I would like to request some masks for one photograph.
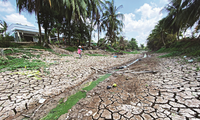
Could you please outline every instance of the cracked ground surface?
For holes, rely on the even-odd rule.
[[[0,120],[9,120],[14,119],[21,120],[24,116],[17,118],[15,116],[20,116],[23,112],[32,111],[28,115],[32,116],[32,112],[39,107],[41,103],[38,102],[42,99],[45,99],[45,103],[52,100],[53,104],[58,102],[53,99],[55,98],[60,99],[59,97],[60,93],[65,95],[65,91],[69,91],[70,93],[66,95],[70,95],[76,93],[73,89],[81,83],[85,81],[90,75],[97,72],[96,70],[109,68],[110,67],[118,66],[123,63],[136,58],[139,54],[135,55],[131,54],[132,55],[121,55],[117,58],[114,58],[113,55],[101,56],[93,56],[83,55],[82,59],[77,59],[78,55],[77,53],[73,53],[69,56],[60,56],[52,53],[48,51],[39,52],[33,51],[29,51],[35,55],[40,55],[39,59],[35,57],[31,58],[32,59],[40,60],[52,65],[45,69],[49,72],[49,74],[45,73],[42,68],[37,76],[37,77],[41,79],[37,79],[34,75],[30,75],[34,72],[29,70],[24,69],[20,69],[13,71],[6,71],[0,73]],[[48,113],[51,108],[56,106],[49,104],[46,109],[41,108],[42,112],[37,111],[41,116],[46,114],[44,111],[45,109]],[[100,53],[103,50],[99,50]],[[18,57],[21,55],[17,55]]]
[[[82,99],[65,114],[60,117],[59,120],[102,120],[106,119],[123,120],[165,120],[200,120],[200,82],[198,82],[200,77],[200,72],[196,70],[196,67],[200,65],[199,63],[179,63],[183,58],[167,58],[157,59],[153,54],[151,58],[145,58],[138,62],[132,65],[127,69],[115,72],[108,78],[102,82],[92,90],[88,92],[86,98]],[[149,73],[134,74],[129,72],[143,71],[147,70],[159,71],[155,74]],[[112,89],[107,89],[107,86],[112,86],[115,82],[118,86],[110,88]]]

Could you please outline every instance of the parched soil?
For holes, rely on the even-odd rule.
[[[193,63],[188,63],[182,58],[157,58],[158,54],[152,54],[151,57],[143,58],[140,56],[133,57],[128,59],[123,63],[129,63],[137,58],[141,58],[138,62],[124,69],[117,71],[108,67],[97,68],[99,66],[95,66],[96,71],[91,72],[86,78],[77,84],[70,88],[66,89],[58,95],[50,98],[41,106],[37,105],[34,109],[30,109],[19,115],[14,119],[22,119],[26,115],[30,117],[35,113],[33,119],[39,119],[43,117],[53,108],[57,105],[60,98],[64,98],[64,101],[66,101],[68,96],[74,94],[82,88],[84,84],[90,81],[96,80],[99,76],[108,73],[113,74],[108,78],[106,79],[98,85],[92,90],[88,92],[86,98],[81,99],[78,103],[69,110],[69,112],[61,116],[60,116],[59,120],[107,120],[111,119],[118,120],[152,120],[156,119],[161,120],[196,120],[200,119],[200,71],[197,69],[200,64],[199,62]],[[123,61],[123,55],[121,60],[117,57],[118,61]],[[102,65],[106,60],[100,60]],[[111,85],[111,90],[106,88]],[[88,66],[92,67],[92,65],[84,65],[84,67]],[[113,87],[114,82],[118,86]],[[115,64],[115,66],[120,66],[120,64]],[[97,69],[101,69],[101,71],[97,71]],[[97,60],[94,57],[93,60]],[[112,59],[111,61],[116,59]],[[119,62],[122,64],[123,62]]]
[[[40,55],[40,58],[35,57],[31,57],[31,59],[44,61],[44,62],[52,65],[47,68],[43,68],[41,67],[40,71],[33,71],[23,68],[13,71],[9,71],[1,72],[0,75],[0,119],[5,120],[15,119],[20,120],[26,116],[31,118],[38,119],[46,115],[50,110],[56,106],[60,98],[63,98],[74,94],[81,88],[80,86],[85,83],[94,79],[97,79],[99,73],[104,74],[111,68],[135,59],[141,55],[121,55],[117,58],[116,58],[109,54],[105,56],[90,56],[83,54],[83,56],[80,60],[76,51],[69,56],[64,56],[53,54],[47,51],[40,51],[30,50],[30,52],[35,55]],[[103,53],[100,49],[97,53]],[[13,56],[21,57],[17,54]],[[44,100],[43,103],[39,101]]]
[[[149,120],[153,119],[164,120],[195,120],[200,119],[200,88],[198,80],[200,72],[193,70],[195,65],[199,65],[199,63],[186,63],[181,65],[177,62],[182,58],[174,59],[166,58],[162,59],[158,59],[153,56],[150,58],[144,58],[140,61],[130,66],[129,68],[115,72],[108,78],[92,90],[87,93],[87,97],[81,100],[67,113],[61,116],[59,120],[98,120],[112,120],[110,119],[119,120]],[[148,73],[133,73],[139,71],[153,71],[157,71],[158,72]],[[112,89],[107,89],[107,86],[112,86],[115,82],[118,86],[110,88]]]

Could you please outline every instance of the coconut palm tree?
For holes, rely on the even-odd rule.
[[[123,7],[121,4],[119,7],[116,7],[114,4],[114,0],[111,1],[106,1],[106,4],[109,5],[105,7],[106,10],[104,14],[103,12],[102,25],[103,26],[107,29],[107,31],[106,35],[108,36],[109,40],[111,43],[111,44],[115,42],[116,34],[121,31],[122,31],[123,24],[122,20],[124,19],[124,15],[121,13],[117,13],[119,9]]]
[[[5,36],[6,35],[6,31],[8,27],[7,23],[4,21],[2,22],[0,19],[0,27],[1,25],[0,29],[0,33],[1,33],[5,32]]]
[[[177,34],[177,40],[179,40],[179,36],[180,30],[182,30],[184,27],[184,19],[180,19],[182,18],[180,17],[182,13],[182,0],[171,0],[171,2],[163,9],[167,10],[168,14],[165,18],[163,22],[164,23],[163,26],[164,29],[172,29],[170,30],[174,33],[172,34]]]
[[[200,29],[200,1],[198,0],[182,0],[182,5],[183,13],[180,18],[180,19],[184,19],[187,24],[186,23],[186,28],[191,27],[196,23],[197,23],[197,27],[196,25],[197,30]]]
[[[41,27],[39,13],[41,9],[42,5],[42,2],[46,0],[41,1],[43,0],[16,0],[18,11],[19,9],[19,13],[21,13],[22,10],[27,10],[31,15],[34,11],[37,17],[39,32],[39,44],[41,44]],[[49,1],[50,6],[51,4],[50,0]]]
[[[173,33],[177,33],[177,38],[179,41],[179,34],[181,30],[187,31],[187,28],[191,27],[196,23],[197,23],[196,30],[197,32],[199,28],[200,30],[200,5],[199,7],[200,1],[198,0],[171,0],[171,1],[165,8],[168,12],[168,14],[165,19],[165,28],[170,29],[171,29]]]

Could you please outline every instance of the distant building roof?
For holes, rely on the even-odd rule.
[[[22,25],[20,24],[14,23],[15,24],[11,24],[9,27],[8,25],[7,32],[8,33],[13,33],[15,31],[21,31],[29,33],[39,33],[39,30],[33,26]],[[45,33],[43,32],[45,31],[41,30],[42,33]]]

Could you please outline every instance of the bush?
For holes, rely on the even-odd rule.
[[[9,61],[2,58],[0,58],[0,65],[6,65],[8,62]]]
[[[160,53],[165,52],[169,52],[169,54],[162,56],[159,57],[166,57],[177,56],[181,55],[192,56],[199,56],[200,54],[200,49],[199,44],[200,46],[200,40],[198,39],[196,39],[192,40],[194,39],[184,40],[186,39],[179,41],[175,42],[172,44],[171,45],[169,48],[165,47],[162,48],[155,52]]]
[[[116,51],[108,45],[106,45],[106,51],[111,52],[118,52]]]
[[[72,52],[77,51],[77,47],[72,47],[70,46],[65,49]]]
[[[165,55],[159,56],[159,58],[170,57],[174,56],[178,56],[182,54],[183,52],[178,51],[174,51],[170,53]]]
[[[14,41],[14,37],[6,35],[4,38],[1,34],[0,36],[0,47],[11,47],[12,43],[11,45],[11,41]]]
[[[162,48],[157,51],[156,52],[156,53],[160,53],[165,52],[166,48],[164,47]]]

